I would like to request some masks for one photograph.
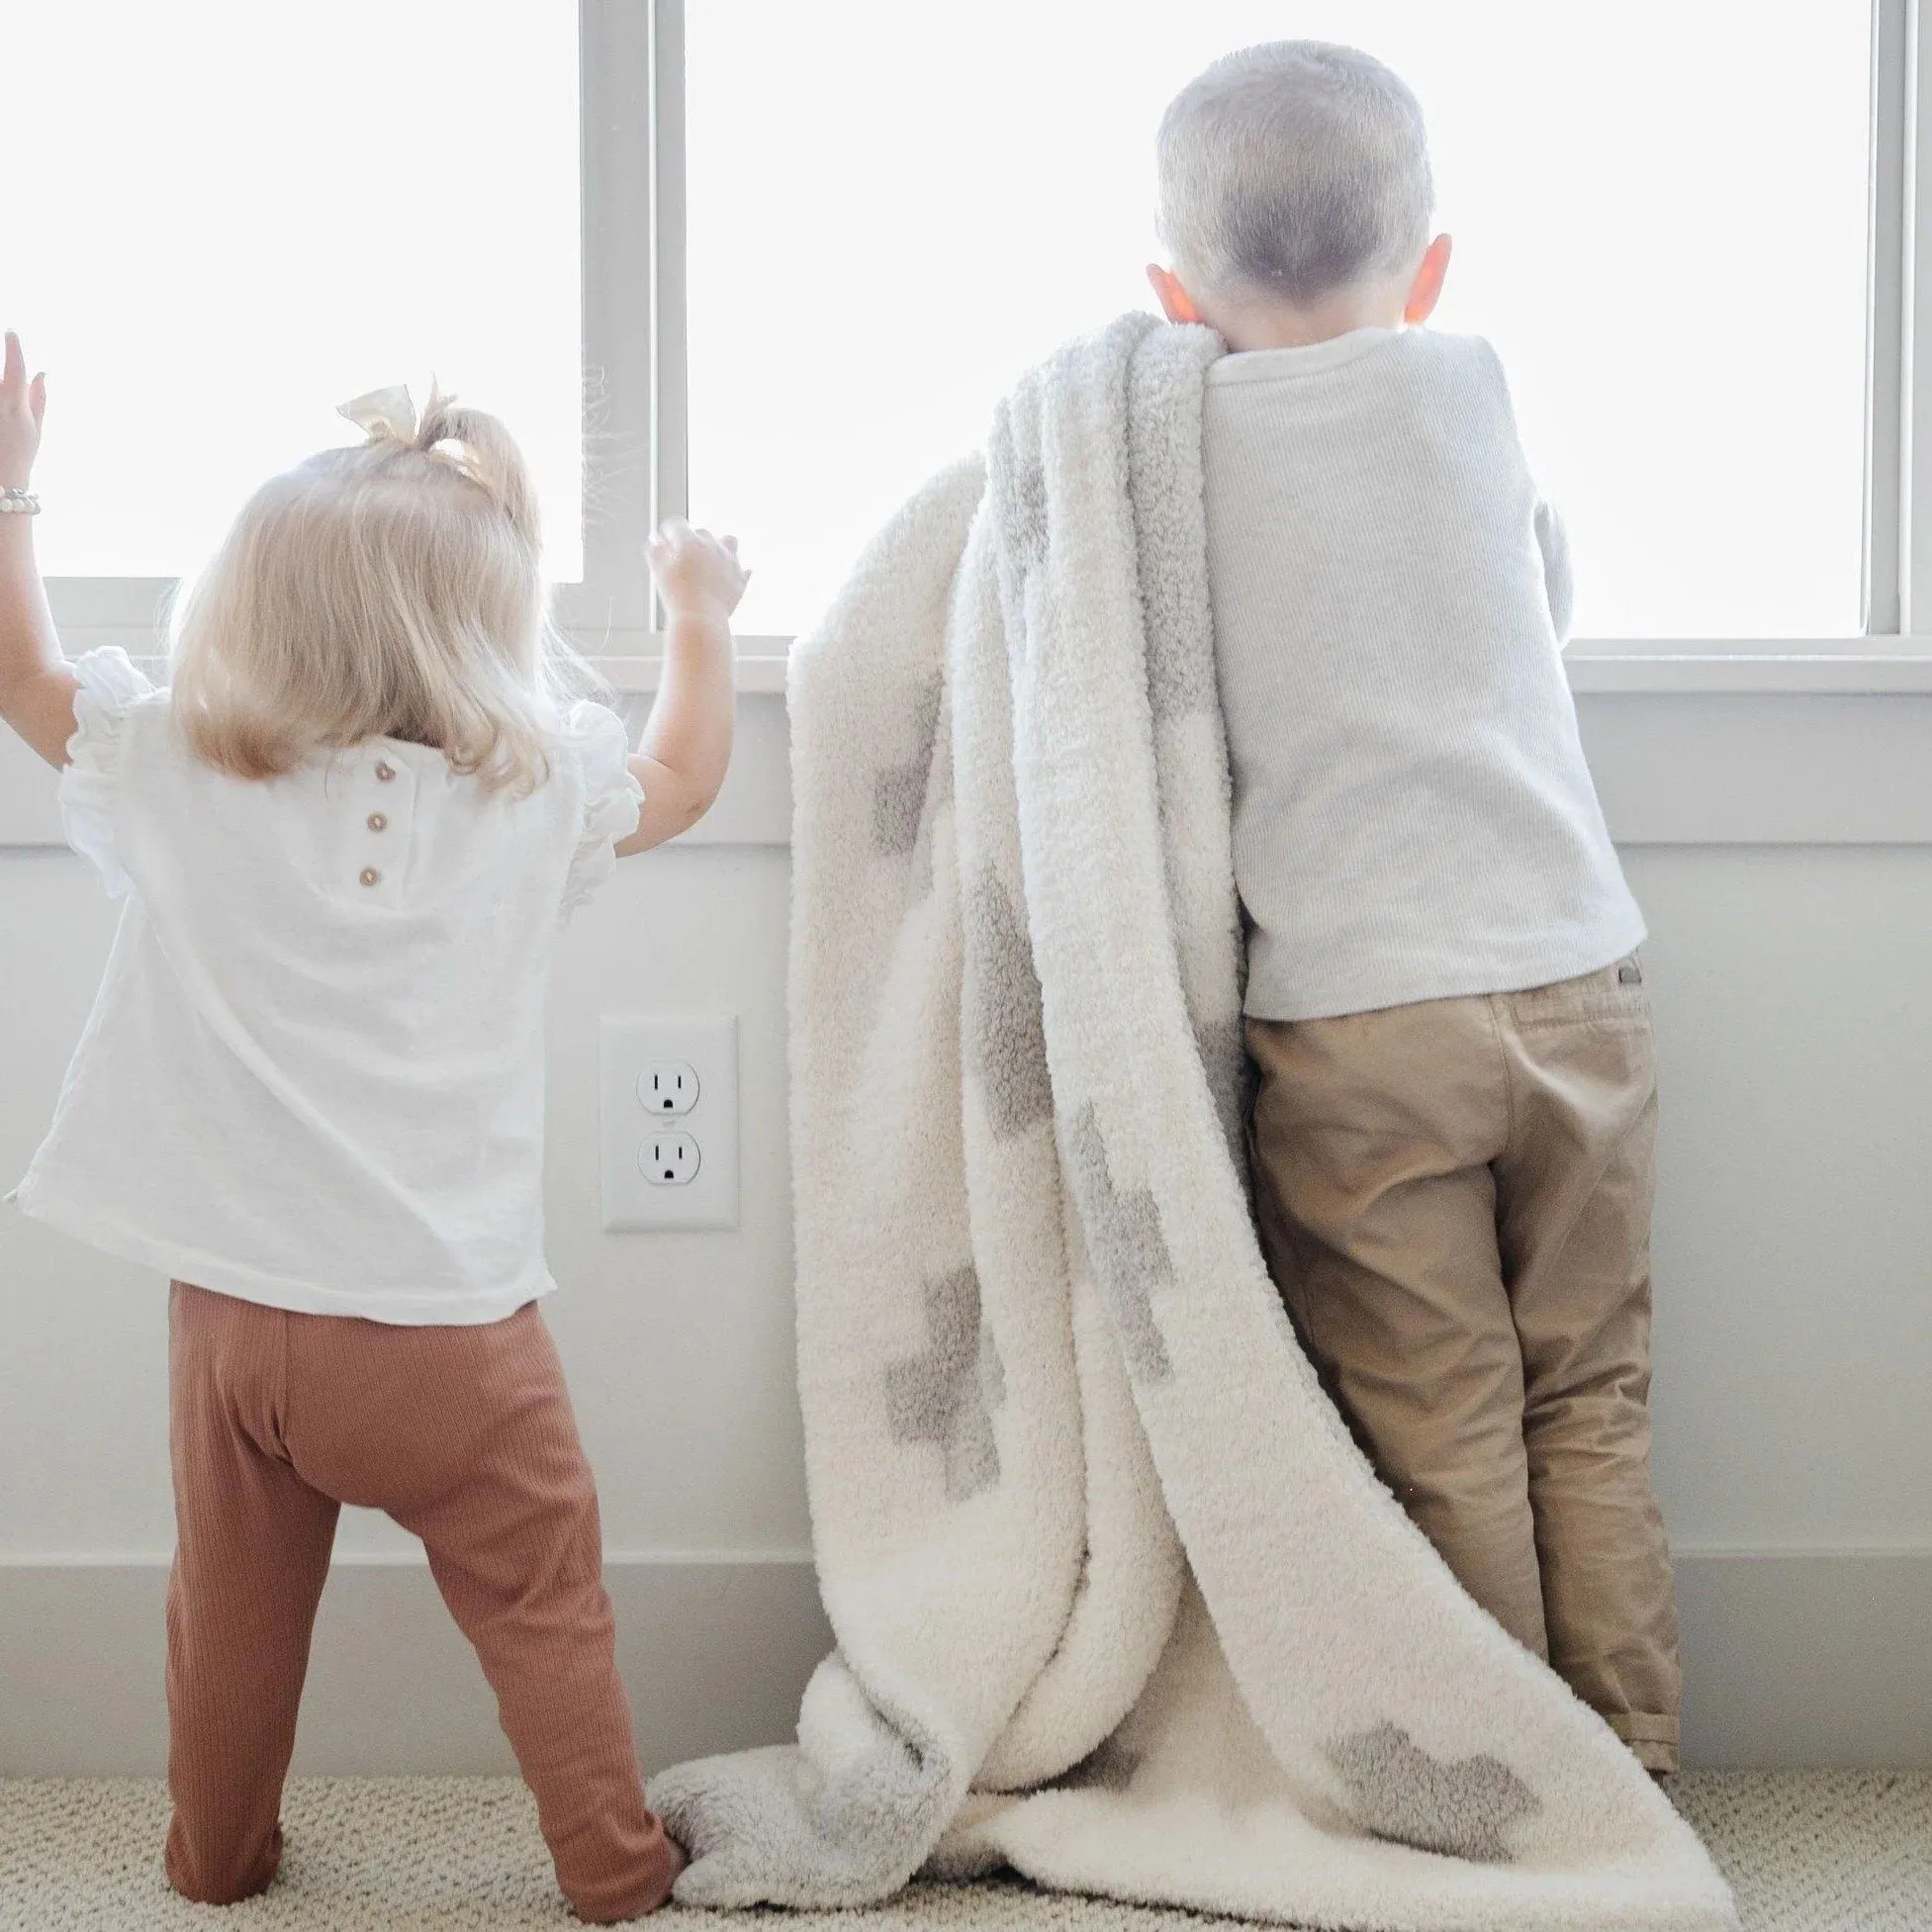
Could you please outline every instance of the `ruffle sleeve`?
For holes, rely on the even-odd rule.
[[[123,898],[133,887],[118,852],[117,823],[121,790],[121,759],[124,724],[131,706],[154,694],[156,689],[119,647],[106,647],[83,654],[70,666],[79,683],[74,701],[76,729],[67,746],[68,762],[60,777],[58,792],[64,832],[69,845],[96,868],[111,898]]]
[[[580,838],[567,875],[561,908],[564,916],[593,897],[616,868],[615,844],[636,830],[644,797],[643,787],[629,769],[630,746],[624,722],[605,705],[585,699],[572,706],[559,733],[565,752],[579,761],[583,783],[584,813]]]

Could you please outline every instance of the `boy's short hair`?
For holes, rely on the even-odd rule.
[[[1182,90],[1165,111],[1157,138],[1158,231],[1179,269],[1211,288],[1245,288],[1305,305],[1376,274],[1396,274],[1420,256],[1428,238],[1432,186],[1421,106],[1407,85],[1383,63],[1355,48],[1313,40],[1258,45],[1222,57]]]

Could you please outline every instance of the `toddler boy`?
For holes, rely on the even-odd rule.
[[[1261,1076],[1249,1136],[1263,1246],[1304,1345],[1376,1467],[1472,1595],[1525,1645],[1546,1657],[1655,1773],[1677,1768],[1679,1678],[1671,1565],[1648,1474],[1649,1238],[1656,1117],[1652,1026],[1634,950],[1645,935],[1593,789],[1560,658],[1571,595],[1562,527],[1529,479],[1499,360],[1485,341],[1423,330],[1448,268],[1449,237],[1430,237],[1431,178],[1419,104],[1385,65],[1349,47],[1291,41],[1230,54],[1191,83],[1168,108],[1158,140],[1160,232],[1173,266],[1149,271],[1168,317],[1215,326],[1233,351],[1210,372],[1204,421],[1210,588],[1235,785],[1234,864],[1248,929],[1247,1041]]]

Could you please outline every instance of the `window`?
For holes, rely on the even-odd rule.
[[[1855,0],[1790,0],[1769,14],[1726,0],[1628,0],[1613,9],[1508,0],[1449,7],[1427,0],[1028,0],[910,7],[890,0],[687,0],[690,485],[694,513],[740,531],[757,572],[744,615],[749,631],[791,633],[821,608],[865,538],[929,471],[977,443],[1001,388],[1059,339],[1148,301],[1151,135],[1165,99],[1215,54],[1255,40],[1304,35],[1351,41],[1383,55],[1416,86],[1430,124],[1441,212],[1458,249],[1437,325],[1489,334],[1505,356],[1531,461],[1568,517],[1579,564],[1578,635],[1642,639],[1835,638],[1860,632],[1866,474],[1867,204],[1871,178],[1871,17]]]
[[[1932,491],[1910,500],[1900,438],[1932,474],[1932,383],[1909,383],[1912,246],[1904,229],[1915,0],[1788,0],[1773,20],[1735,0],[1628,0],[1616,9],[1515,0],[340,0],[325,9],[223,0],[19,0],[8,10],[16,175],[0,304],[51,376],[56,424],[43,464],[45,556],[70,645],[150,635],[159,583],[197,561],[261,475],[334,436],[341,396],[429,374],[506,415],[536,462],[565,621],[598,654],[650,651],[641,544],[650,517],[678,507],[741,532],[757,570],[743,629],[783,639],[820,610],[866,537],[928,472],[978,441],[1000,390],[1058,340],[1148,300],[1151,130],[1171,91],[1218,52],[1258,38],[1309,33],[1367,44],[1411,77],[1430,117],[1443,220],[1459,244],[1440,325],[1489,333],[1506,356],[1531,460],[1568,514],[1579,559],[1581,635],[1633,640],[1843,640],[1899,629],[1900,581],[1932,579]],[[1932,302],[1916,310],[1932,355]]]
[[[331,406],[369,388],[408,380],[420,402],[430,376],[509,420],[538,472],[553,576],[572,581],[582,573],[578,0],[331,0],[328,6],[263,6],[259,0],[18,0],[7,8],[9,192],[0,308],[49,374],[52,428],[38,479],[47,503],[41,547],[48,575],[97,579],[173,577],[199,562],[259,480],[316,447],[353,437]]]

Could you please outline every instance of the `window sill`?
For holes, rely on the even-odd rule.
[[[736,658],[736,689],[740,695],[783,695],[786,688],[789,639],[756,638],[739,640]],[[660,681],[663,659],[654,649],[649,654],[589,657],[593,670],[614,690],[622,694],[654,693]]]
[[[1932,637],[1731,644],[1581,640],[1565,654],[1571,689],[1581,695],[1691,695],[1769,694],[1932,695]],[[740,639],[737,661],[737,688],[741,694],[783,696],[790,639],[777,637]],[[640,654],[591,657],[597,672],[618,692],[642,694],[656,690],[662,665],[654,637]]]
[[[1932,695],[1932,635],[1840,640],[1707,641],[1583,639],[1571,644],[1565,659],[1573,691],[1593,695],[1714,695],[1751,694]],[[655,633],[579,633],[572,639],[610,688],[623,694],[648,694],[656,690],[661,675],[660,639]],[[791,638],[757,635],[737,640],[737,690],[751,696],[783,696]],[[82,625],[62,633],[69,656],[100,645],[118,644],[144,661],[157,649],[153,630]],[[611,651],[611,645],[634,637],[639,649]]]
[[[1844,640],[1782,640],[1775,644],[1644,642],[1579,640],[1565,653],[1571,688],[1580,694],[1830,694],[1853,695],[1921,694],[1932,692],[1932,637],[1892,637]]]

